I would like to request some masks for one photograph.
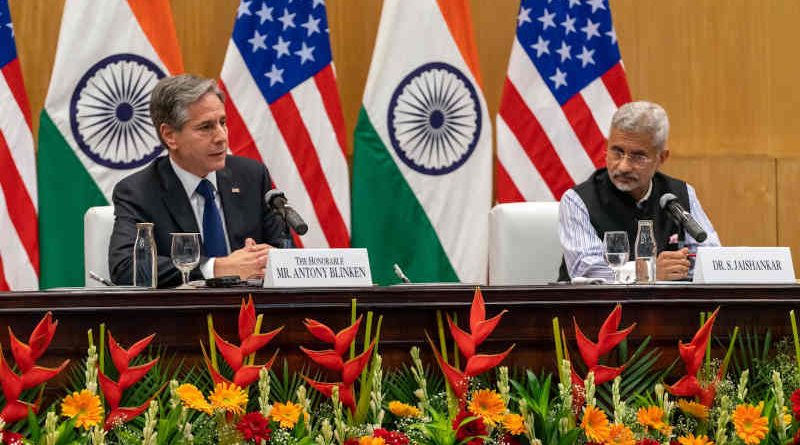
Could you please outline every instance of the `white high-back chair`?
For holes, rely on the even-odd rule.
[[[104,285],[97,282],[89,277],[89,270],[100,276],[110,280],[110,275],[108,267],[108,254],[110,238],[113,230],[115,219],[113,206],[100,206],[89,208],[85,214],[84,219],[84,245],[85,287],[100,287]]]
[[[521,202],[496,205],[490,212],[489,285],[544,284],[557,280],[562,257],[562,252],[557,232],[559,202]]]

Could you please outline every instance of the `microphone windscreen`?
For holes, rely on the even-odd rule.
[[[659,201],[659,205],[661,209],[664,209],[671,202],[678,199],[677,196],[671,193],[665,193],[660,197]]]

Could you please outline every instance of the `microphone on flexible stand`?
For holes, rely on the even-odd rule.
[[[678,200],[677,196],[671,193],[665,193],[660,197],[659,202],[660,208],[666,212],[676,224],[683,227],[694,239],[701,243],[707,239],[707,233],[688,211],[684,209]]]
[[[300,215],[289,205],[284,193],[276,189],[272,189],[267,192],[264,197],[266,204],[280,215],[293,230],[299,235],[304,235],[308,230],[308,226]]]

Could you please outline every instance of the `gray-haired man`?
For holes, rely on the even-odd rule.
[[[658,171],[670,156],[667,142],[669,122],[664,108],[654,103],[641,101],[626,104],[619,108],[613,117],[607,145],[606,167],[598,170],[586,181],[569,190],[562,196],[559,209],[559,236],[564,254],[559,280],[568,280],[575,277],[593,277],[612,278],[612,272],[604,258],[603,235],[605,231],[627,231],[632,250],[639,219],[653,219],[658,252],[657,263],[657,280],[675,280],[687,278],[690,270],[689,254],[697,249],[698,242],[682,230],[660,209],[659,198],[665,193],[672,193],[709,234],[703,246],[718,246],[720,242],[717,234],[702,208],[692,187],[683,181],[670,177]]]
[[[113,281],[118,284],[129,284],[132,280],[132,249],[135,239],[137,222],[153,222],[158,256],[158,285],[163,288],[180,284],[180,272],[170,263],[171,232],[199,232],[202,237],[201,267],[193,273],[193,278],[208,278],[217,276],[236,275],[243,279],[263,274],[270,246],[286,244],[287,229],[282,219],[267,207],[262,196],[272,187],[268,172],[261,163],[245,158],[228,155],[228,133],[223,95],[213,80],[185,74],[164,78],[156,85],[151,95],[150,112],[157,133],[168,153],[168,157],[159,157],[144,169],[127,177],[118,183],[113,192],[116,219],[109,249],[109,268]]]

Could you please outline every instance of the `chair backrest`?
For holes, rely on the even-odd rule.
[[[85,214],[84,219],[84,263],[85,287],[99,287],[104,285],[94,280],[89,277],[89,270],[104,278],[110,279],[110,275],[108,267],[108,254],[110,238],[112,233],[115,219],[113,206],[90,207]]]
[[[490,217],[489,284],[494,285],[533,284],[545,284],[556,280],[562,257],[562,251],[557,232],[558,222],[558,202],[523,202],[517,203],[499,204],[491,210]]]

